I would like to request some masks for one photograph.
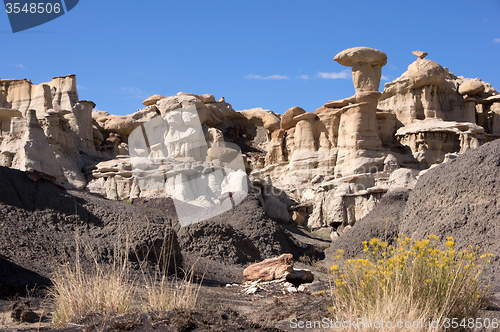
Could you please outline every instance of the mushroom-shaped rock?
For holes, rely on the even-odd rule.
[[[337,62],[342,65],[352,67],[353,81],[356,91],[356,93],[370,91],[378,91],[380,83],[381,73],[381,69],[387,62],[387,55],[383,52],[372,48],[364,47],[357,47],[353,48],[347,49],[337,54],[334,59]]]
[[[398,93],[402,93],[414,89],[418,89],[427,86],[437,86],[443,83],[448,75],[448,71],[440,65],[432,60],[424,59],[421,51],[416,51],[412,53],[418,56],[417,60],[409,65],[407,71],[403,73],[400,77],[393,81],[385,84],[384,94],[381,99],[383,99]]]
[[[22,113],[19,111],[14,109],[4,108],[0,108],[0,118],[9,118],[18,117],[22,117]]]
[[[476,80],[469,80],[459,86],[458,92],[463,95],[467,95],[471,96],[476,95],[481,93],[485,91],[485,86],[480,81]]]
[[[383,66],[387,63],[387,57],[385,53],[381,51],[372,48],[364,47],[356,47],[347,49],[339,53],[335,56],[334,61],[336,61],[340,64],[344,66],[354,67],[359,64],[364,63],[375,65],[377,64]]]
[[[429,53],[420,51],[415,51],[411,53],[415,55],[420,59],[424,59],[428,54]]]
[[[148,106],[156,104],[156,102],[167,97],[158,94],[154,94],[156,95],[151,96],[145,100],[143,101],[143,105]]]
[[[200,95],[188,93],[180,92],[176,95],[178,96],[182,96],[184,95],[191,96],[195,97],[200,100],[204,103],[215,103],[216,101],[215,97],[211,94],[206,94]]]
[[[324,107],[329,108],[341,108],[346,106],[349,105],[349,100],[347,99],[344,99],[340,100],[335,100],[325,103]]]
[[[69,114],[73,112],[66,110],[62,110],[50,109],[48,110],[47,110],[46,114],[49,116],[55,115],[61,117],[67,114]]]
[[[437,63],[431,60],[419,58],[416,61],[409,65],[408,70],[406,73],[410,79],[411,88],[413,89],[420,88],[427,85],[439,85],[445,81],[447,75],[447,71],[443,67]]]
[[[291,108],[285,112],[285,113],[281,119],[281,129],[287,130],[294,127],[298,122],[302,120],[311,119],[316,117],[316,115],[312,113],[306,113],[306,111],[305,110],[301,108],[296,106]]]
[[[255,109],[244,110],[239,112],[252,123],[256,125],[262,125],[271,132],[280,129],[280,119],[272,112],[268,110],[265,110],[261,108],[253,108]]]
[[[133,119],[126,116],[113,116],[104,123],[104,131],[112,132],[127,136],[140,124]]]
[[[297,123],[303,120],[313,120],[317,118],[317,115],[313,113],[302,113],[304,114],[297,115],[297,116],[293,118],[293,121]]]

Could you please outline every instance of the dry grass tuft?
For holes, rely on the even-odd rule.
[[[76,260],[74,266],[68,263],[55,273],[52,279],[53,285],[47,292],[54,306],[53,323],[58,327],[85,317],[92,313],[98,313],[107,316],[127,313],[131,311],[136,293],[136,284],[128,280],[126,272],[126,259],[116,256],[112,266],[100,266],[95,258],[93,267],[86,272],[82,267],[80,261],[81,242],[79,237],[75,235],[76,247]],[[93,252],[88,249],[93,257]]]
[[[115,258],[115,262],[111,267],[100,264],[94,258],[94,266],[90,269],[84,270],[80,264],[80,240],[76,238],[77,258],[74,266],[67,264],[56,273],[52,280],[54,285],[48,290],[48,295],[53,307],[52,321],[55,326],[59,327],[70,323],[74,323],[92,314],[97,314],[107,317],[135,312],[147,312],[177,309],[188,309],[196,306],[200,286],[192,283],[193,274],[181,280],[169,280],[166,276],[166,269],[161,258],[156,267],[157,272],[155,277],[149,277],[141,267],[143,280],[130,280],[128,276],[127,259],[123,253]]]
[[[142,298],[143,311],[147,312],[160,311],[165,311],[177,309],[188,309],[196,306],[200,286],[192,283],[192,273],[189,280],[173,281],[169,281],[166,277],[162,277],[160,281],[156,280],[156,279],[146,282],[146,291]]]
[[[76,267],[72,267],[68,264],[60,271],[56,273],[53,279],[53,286],[50,291],[51,298],[53,299],[54,310],[53,315],[53,323],[57,326],[61,326],[84,317],[92,313],[98,313],[108,316],[127,313],[132,310],[136,289],[136,285],[125,278],[122,271],[118,271],[113,269],[103,270],[97,265],[92,271],[86,272],[77,264]]]

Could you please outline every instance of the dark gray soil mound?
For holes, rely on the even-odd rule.
[[[81,192],[67,192],[44,180],[34,182],[28,179],[23,172],[0,166],[0,182],[2,186],[0,193],[0,263],[0,289],[5,293],[11,291],[26,290],[26,285],[47,285],[54,270],[66,262],[74,262],[76,258],[77,238],[79,238],[82,267],[93,265],[94,258],[99,262],[112,263],[118,253],[127,256],[133,261],[139,260],[155,264],[161,261],[169,267],[172,273],[175,266],[181,266],[182,260],[175,232],[169,218],[155,211],[119,202],[106,200]],[[164,242],[168,245],[168,249],[163,247]]]
[[[459,250],[469,245],[480,246],[480,253],[490,252],[494,254],[492,265],[488,268],[486,276],[498,298],[500,290],[500,262],[499,258],[500,250],[500,140],[496,140],[477,149],[469,151],[452,162],[443,164],[429,171],[420,178],[416,187],[409,198],[400,227],[400,231],[411,238],[420,239],[432,234],[438,235],[442,240],[451,235],[456,241]]]
[[[386,232],[390,241],[398,232],[417,240],[423,239],[432,234],[438,235],[442,241],[451,236],[455,239],[458,251],[470,245],[480,247],[479,253],[493,253],[494,257],[484,276],[486,282],[490,283],[495,297],[500,299],[500,139],[464,153],[452,162],[443,164],[428,171],[420,178],[415,188],[410,194],[406,203],[405,194],[387,194],[376,208],[361,220],[350,230],[340,237],[326,254],[325,266],[331,265],[335,251],[340,248],[346,251],[346,257],[353,257],[361,253],[362,246],[361,242],[375,237],[384,238]]]
[[[257,198],[250,193],[244,200],[233,209],[205,221],[183,227],[177,228],[177,235],[183,258],[184,268],[188,271],[194,266],[195,274],[201,276],[207,281],[215,281],[219,283],[233,283],[241,280],[243,269],[251,263],[285,253],[292,253],[296,261],[305,254],[314,259],[324,259],[323,253],[317,250],[327,246],[329,242],[301,230],[291,225],[281,224],[267,216],[264,209]],[[133,198],[133,204],[142,206],[162,212],[170,216],[175,216],[175,206],[172,198]],[[194,206],[185,208],[193,209],[198,211],[202,209]]]
[[[78,242],[82,267],[88,267],[94,264],[94,259],[101,263],[112,263],[119,253],[128,258],[132,267],[138,269],[138,261],[146,262],[146,268],[153,269],[158,263],[172,272],[182,270],[188,272],[194,264],[196,274],[220,283],[236,282],[241,277],[243,269],[251,263],[283,253],[292,253],[297,260],[303,253],[314,254],[314,244],[324,244],[312,236],[305,241],[304,236],[298,237],[299,230],[284,229],[279,223],[270,219],[257,199],[250,195],[234,209],[204,222],[180,228],[175,213],[174,205],[171,199],[135,200],[133,204],[107,200],[79,191],[64,191],[45,179],[33,182],[21,171],[0,167],[0,182],[3,186],[0,195],[0,295],[25,290],[27,285],[48,285],[53,272],[62,264],[75,262]]]
[[[363,249],[362,242],[376,237],[391,242],[397,236],[399,224],[408,198],[409,192],[405,190],[387,192],[381,200],[378,205],[363,218],[357,222],[354,226],[336,240],[331,247],[325,250],[326,258],[324,262],[325,267],[330,267],[338,249],[344,250],[344,258],[350,258],[357,257],[363,253]]]
[[[270,219],[256,197],[250,195],[233,209],[208,220],[181,228],[178,232],[178,238],[185,262],[198,263],[196,270],[198,274],[204,273],[206,278],[223,282],[234,282],[241,277],[243,268],[250,263],[258,261],[285,253],[292,253],[296,260],[307,251],[311,251],[311,245],[296,239],[293,234],[278,223]],[[321,245],[322,241],[310,237],[317,246]],[[228,266],[235,267],[229,270]]]

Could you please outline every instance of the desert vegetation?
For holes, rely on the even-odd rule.
[[[147,272],[141,267],[146,262],[140,262],[141,277],[131,277],[127,256],[128,246],[123,250],[118,250],[112,265],[101,264],[96,260],[91,268],[83,268],[80,263],[80,249],[88,250],[77,237],[76,241],[77,253],[75,262],[66,264],[55,273],[52,280],[53,284],[48,291],[48,298],[53,309],[52,316],[53,325],[57,327],[63,326],[69,323],[74,323],[91,315],[99,315],[105,317],[109,317],[131,313],[151,312],[194,308],[197,302],[199,286],[192,282],[193,273],[185,273],[182,279],[167,276],[168,268],[159,260],[154,269],[154,273]],[[168,251],[168,243],[164,242],[164,248]]]
[[[363,242],[365,258],[342,260],[343,250],[337,250],[336,264],[331,267],[333,280],[330,292],[332,303],[330,310],[335,320],[347,321],[362,318],[367,322],[390,321],[393,325],[397,322],[423,322],[422,326],[415,323],[408,331],[436,331],[435,326],[429,326],[430,321],[440,321],[440,329],[446,318],[456,318],[458,324],[476,316],[488,300],[489,286],[482,285],[480,277],[483,269],[490,261],[492,254],[477,255],[478,247],[474,248],[471,246],[458,252],[452,237],[448,237],[445,243],[440,245],[437,235],[430,235],[427,239],[418,241],[399,235],[393,246],[377,238]],[[363,331],[380,331],[384,329],[361,325]],[[462,325],[466,331],[467,323]]]

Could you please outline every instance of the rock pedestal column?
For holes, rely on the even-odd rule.
[[[365,47],[357,47],[345,50],[336,55],[334,60],[342,65],[352,67],[352,73],[356,94],[352,97],[345,99],[349,104],[340,109],[342,113],[340,121],[338,141],[339,152],[335,172],[338,176],[345,176],[351,173],[362,173],[369,172],[379,166],[383,159],[379,152],[382,148],[382,144],[378,136],[376,118],[377,104],[381,94],[378,90],[381,77],[381,69],[387,62],[386,54],[378,50]]]

